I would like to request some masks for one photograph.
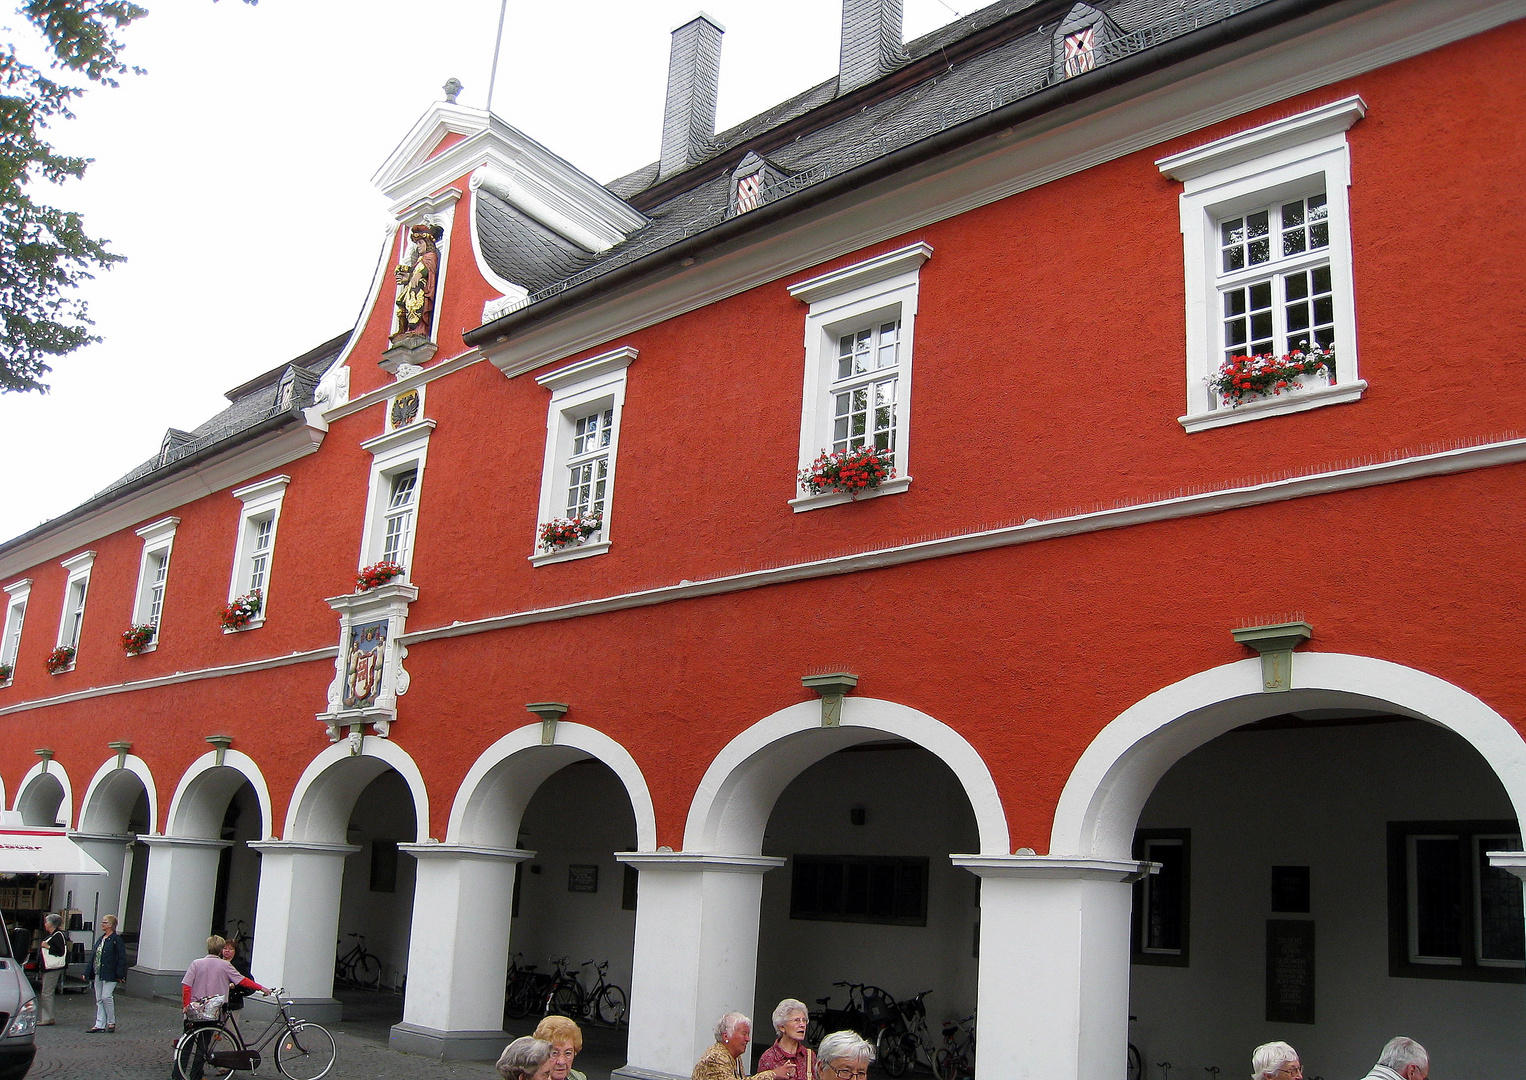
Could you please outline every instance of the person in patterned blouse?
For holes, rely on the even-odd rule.
[[[751,1040],[751,1021],[746,1015],[738,1012],[729,1012],[718,1021],[714,1034],[717,1041],[700,1058],[692,1072],[692,1080],[779,1080],[784,1080],[771,1070],[761,1072],[748,1077],[744,1074],[741,1061]]]

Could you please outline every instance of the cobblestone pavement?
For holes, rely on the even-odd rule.
[[[165,1080],[170,1076],[173,1044],[181,1030],[180,1011],[170,1003],[150,1002],[117,994],[118,1031],[114,1034],[85,1034],[95,1014],[90,994],[69,994],[56,997],[57,1025],[37,1029],[38,1053],[28,1079],[48,1077],[81,1080]],[[336,1064],[326,1080],[358,1080],[381,1077],[408,1080],[496,1080],[497,1074],[489,1062],[442,1062],[389,1050],[375,1032],[355,1033],[340,1024],[331,1027],[336,1043]],[[280,1077],[270,1061],[256,1074],[236,1073],[235,1077],[257,1076]]]

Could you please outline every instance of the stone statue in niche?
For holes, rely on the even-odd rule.
[[[410,229],[409,236],[413,246],[411,260],[399,263],[395,273],[396,281],[400,288],[396,303],[398,323],[391,339],[394,344],[402,344],[405,339],[418,338],[428,340],[432,325],[439,268],[438,242],[443,237],[443,227],[420,222]]]

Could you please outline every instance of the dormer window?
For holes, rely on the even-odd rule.
[[[750,151],[732,173],[731,216],[743,214],[779,197],[779,186],[789,175],[774,163]]]
[[[1072,78],[1095,69],[1099,64],[1118,57],[1116,51],[1109,56],[1107,46],[1122,34],[1117,25],[1104,12],[1088,4],[1080,3],[1074,5],[1056,29],[1053,40],[1053,61],[1052,76],[1055,81]]]
[[[1095,27],[1089,27],[1064,37],[1065,58],[1064,69],[1066,77],[1071,77],[1094,69],[1096,65],[1095,42]]]

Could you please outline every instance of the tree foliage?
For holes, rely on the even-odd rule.
[[[0,43],[0,392],[47,390],[41,378],[51,370],[49,362],[95,340],[86,305],[73,291],[97,269],[107,269],[124,257],[109,250],[107,242],[88,235],[79,214],[41,203],[32,197],[39,180],[57,184],[83,175],[91,159],[59,154],[45,138],[50,123],[73,118],[69,105],[93,83],[115,88],[121,75],[138,71],[122,62],[120,31],[148,12],[129,0],[23,0],[18,12],[37,31],[51,56],[45,69],[24,59],[13,41]]]

